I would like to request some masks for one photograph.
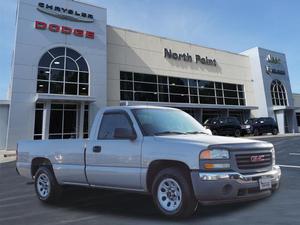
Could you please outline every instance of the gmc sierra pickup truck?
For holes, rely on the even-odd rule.
[[[171,217],[187,217],[194,212],[198,204],[224,203],[258,199],[269,196],[278,188],[281,174],[280,168],[275,165],[274,146],[270,143],[245,139],[213,136],[199,123],[192,117],[181,110],[163,107],[141,106],[104,107],[97,115],[92,126],[89,139],[25,141],[18,142],[17,157],[17,170],[20,175],[34,179],[36,193],[39,199],[44,202],[50,202],[58,200],[65,186],[70,185],[76,185],[97,188],[117,189],[151,194],[158,210],[165,215]]]

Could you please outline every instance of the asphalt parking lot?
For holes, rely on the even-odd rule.
[[[290,136],[286,137],[266,138],[265,140],[272,142],[276,147],[277,164],[282,165],[282,179],[280,189],[272,196],[266,199],[248,203],[227,205],[211,206],[200,206],[198,210],[193,217],[182,221],[174,221],[166,219],[157,212],[149,196],[130,193],[111,191],[79,189],[70,189],[64,197],[61,202],[54,205],[46,205],[42,203],[36,198],[32,182],[31,181],[17,175],[15,171],[15,162],[6,163],[0,164],[0,224],[4,225],[8,224],[29,225],[88,224],[188,224],[215,225],[238,224],[248,225],[261,224],[285,224],[299,224],[300,218],[300,136]]]

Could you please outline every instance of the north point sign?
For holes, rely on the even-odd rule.
[[[193,60],[193,57],[188,53],[178,53],[174,52],[170,49],[164,48],[164,57],[167,58],[179,61],[191,62],[196,61],[194,62],[199,63],[212,66],[216,66],[217,64],[216,59],[211,59],[206,56],[207,57],[201,57],[200,55],[196,54],[195,55],[195,60]]]

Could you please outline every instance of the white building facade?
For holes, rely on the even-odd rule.
[[[18,4],[16,24],[17,28],[10,86],[7,100],[0,101],[0,149],[14,150],[18,140],[77,138],[87,138],[90,126],[97,111],[105,105],[140,104],[160,105],[181,108],[202,122],[208,118],[219,116],[236,116],[241,122],[250,117],[274,117],[278,123],[280,133],[298,132],[296,110],[290,85],[288,70],[284,54],[260,48],[254,48],[239,54],[210,48],[110,26],[106,22],[106,9],[73,0],[40,1],[34,0],[20,0]]]

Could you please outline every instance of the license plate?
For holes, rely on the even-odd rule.
[[[263,176],[259,179],[259,183],[260,189],[261,190],[271,189],[272,187],[271,178]]]

